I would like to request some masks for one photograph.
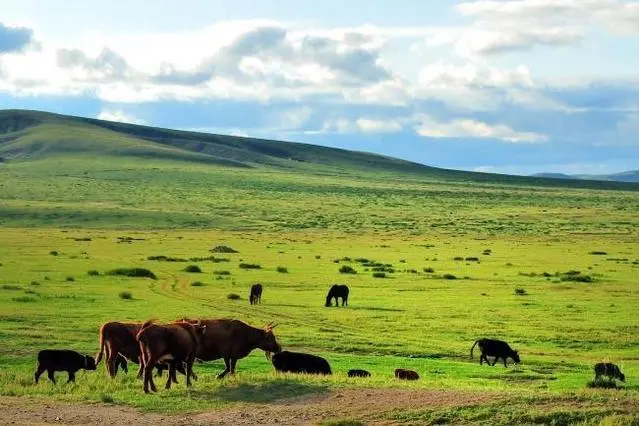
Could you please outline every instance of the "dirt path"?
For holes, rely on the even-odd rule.
[[[24,398],[10,397],[0,397],[0,418],[3,424],[30,425],[138,425],[142,426],[159,425],[175,426],[190,425],[302,425],[316,424],[324,419],[335,419],[352,418],[361,420],[369,424],[382,424],[381,415],[389,411],[451,406],[459,406],[494,402],[506,397],[500,394],[475,394],[467,392],[431,390],[349,389],[323,394],[282,400],[271,404],[244,404],[230,408],[196,414],[176,415],[164,415],[141,412],[132,408],[102,404],[69,404],[54,402],[43,403]]]

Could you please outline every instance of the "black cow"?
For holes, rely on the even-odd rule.
[[[625,375],[622,373],[617,365],[610,363],[598,363],[594,365],[595,376],[595,380],[599,379],[600,376],[606,376],[611,379],[617,378],[623,382],[625,382]]]
[[[262,285],[258,283],[259,284],[256,284],[252,285],[250,292],[249,300],[251,305],[261,303],[261,297],[263,289]]]
[[[481,351],[480,360],[480,366],[485,360],[488,365],[494,366],[499,358],[503,358],[504,366],[507,367],[507,358],[509,357],[513,359],[515,363],[520,363],[520,358],[518,352],[514,350],[505,342],[500,340],[483,338],[476,341],[471,348],[471,359],[473,356],[473,350],[476,344],[478,345]],[[495,359],[492,365],[488,360],[487,356],[493,356]]]
[[[419,379],[419,374],[416,372],[412,370],[411,370],[399,368],[395,369],[394,374],[397,379],[404,380],[414,381]]]
[[[271,361],[277,371],[284,372],[331,375],[332,373],[329,363],[324,358],[310,354],[293,352],[283,351],[273,355]]]
[[[75,382],[75,373],[79,370],[96,370],[95,359],[91,356],[87,355],[83,355],[77,352],[70,350],[43,350],[38,353],[38,365],[34,377],[37,384],[40,376],[46,369],[49,378],[54,384],[56,383],[54,375],[56,371],[67,371],[68,375],[68,382]]]
[[[365,370],[361,369],[352,369],[348,371],[348,377],[370,377],[371,375],[371,373]]]
[[[348,286],[335,284],[330,289],[326,297],[325,307],[329,307],[332,306],[332,301],[331,299],[335,298],[335,306],[339,306],[338,302],[338,298],[342,298],[342,306],[348,306],[348,300],[349,290]]]

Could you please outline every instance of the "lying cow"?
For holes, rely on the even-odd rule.
[[[418,373],[412,370],[411,370],[399,368],[395,369],[394,374],[397,379],[404,380],[416,380],[420,379]]]
[[[598,363],[594,365],[595,376],[595,380],[598,380],[600,376],[605,376],[612,380],[617,379],[625,383],[625,375],[622,373],[617,365],[610,363]]]
[[[265,351],[267,359],[273,353],[277,353],[282,350],[273,333],[274,324],[270,324],[261,329],[249,325],[241,321],[232,319],[216,319],[203,320],[183,319],[192,324],[200,324],[206,326],[206,334],[202,338],[197,355],[198,359],[204,361],[212,361],[222,358],[225,364],[225,370],[217,376],[220,380],[229,373],[234,375],[237,361],[245,357],[256,348]]]
[[[324,358],[314,355],[303,353],[284,351],[272,355],[272,363],[276,370],[282,372],[302,373],[311,374],[321,374],[328,375],[332,374],[329,363]]]
[[[370,377],[371,373],[365,370],[361,369],[352,369],[347,372],[348,377]]]
[[[176,364],[185,363],[186,367],[187,386],[191,387],[192,368],[200,343],[201,336],[206,332],[206,326],[199,324],[191,324],[187,322],[179,322],[163,325],[154,324],[153,321],[147,321],[141,327],[136,337],[140,347],[140,358],[144,374],[144,392],[149,394],[149,387],[153,392],[158,391],[153,380],[152,371],[155,365],[159,362],[171,360],[168,379],[165,388],[170,389],[172,381],[176,381]]]
[[[56,383],[54,375],[56,371],[65,371],[69,374],[67,383],[71,382],[75,382],[75,373],[81,369],[88,370],[96,370],[96,365],[93,357],[70,350],[48,350],[43,350],[38,353],[38,365],[34,376],[36,385],[38,383],[40,375],[46,370],[48,374],[48,378],[55,384]]]
[[[520,363],[520,358],[518,352],[514,350],[505,342],[500,340],[483,338],[476,341],[471,348],[471,359],[473,356],[473,350],[476,344],[478,345],[481,352],[480,359],[480,366],[485,360],[488,365],[494,366],[499,359],[499,358],[503,358],[504,366],[507,367],[507,358],[509,357],[513,359],[515,363]],[[487,356],[491,356],[495,357],[493,364],[489,363]]]

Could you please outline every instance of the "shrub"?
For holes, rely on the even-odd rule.
[[[0,287],[0,288],[4,290],[22,290],[22,287],[18,285],[12,284],[5,284]]]
[[[385,272],[375,272],[371,275],[375,278],[385,278],[387,277]]]
[[[244,263],[240,263],[239,266],[239,268],[244,269],[261,269],[261,266],[258,264],[252,264]]]
[[[448,280],[454,280],[458,278],[456,276],[452,274],[447,273],[442,275],[442,278]]]
[[[151,271],[145,268],[140,268],[136,267],[134,268],[117,268],[106,272],[106,275],[122,276],[133,277],[144,277],[153,279],[157,279],[156,275]]]
[[[515,295],[522,296],[524,296],[528,294],[526,290],[522,288],[516,288],[514,291]]]
[[[434,268],[430,267],[427,267],[423,268],[423,270],[425,273],[433,273],[435,272]]]
[[[458,261],[463,261],[464,259],[463,257],[459,256],[456,257],[455,256],[453,260]]]
[[[191,286],[194,287],[201,287],[206,285],[203,282],[199,281],[195,281],[191,283]]]
[[[39,282],[35,281],[31,281],[30,285],[33,286],[39,286],[40,284]]]
[[[339,268],[339,272],[343,274],[356,274],[357,272],[355,269],[348,265],[344,265]]]
[[[282,273],[288,273],[288,269],[287,268],[282,266],[279,266],[276,268],[277,272]]]
[[[34,297],[28,296],[18,296],[20,297],[15,297],[11,299],[15,302],[24,303],[30,303],[35,302],[38,300]]]
[[[174,257],[170,257],[163,255],[158,255],[156,256],[149,256],[148,255],[147,260],[152,261],[156,261],[175,262],[185,262],[188,260],[181,258]]]
[[[315,259],[321,259],[321,255],[317,255],[316,254]]]
[[[50,281],[50,277],[48,276],[44,276],[43,280],[44,279],[46,281]]]
[[[202,272],[201,268],[197,265],[189,265],[184,268],[184,272],[193,273],[202,273]]]
[[[368,259],[364,258],[357,258],[356,257],[355,262],[362,263],[369,263],[370,261]]]
[[[589,253],[589,254],[594,255],[607,255],[607,252],[603,251],[592,251],[590,252]]]
[[[109,404],[114,403],[114,398],[110,395],[105,394],[101,394],[100,398],[103,403],[107,403]]]
[[[119,298],[122,299],[127,300],[131,300],[133,297],[131,292],[127,291],[124,291],[119,293]]]
[[[595,281],[595,280],[592,276],[588,275],[584,275],[578,274],[580,275],[562,275],[560,278],[561,281],[574,282],[581,282],[590,283]]]
[[[213,256],[209,256],[205,257],[192,257],[188,259],[189,261],[194,262],[210,261],[214,263],[229,262],[230,262],[230,258],[220,258]]]
[[[86,273],[90,276],[99,276],[100,274],[100,272],[96,270],[90,270]]]
[[[69,282],[73,282],[75,281],[74,277],[70,276],[69,276],[65,278],[65,281]]]
[[[233,293],[231,293],[227,295],[227,299],[232,300],[239,300],[241,299],[240,295]]]
[[[226,270],[217,270],[219,271],[214,271],[213,274],[222,276],[222,275],[226,276],[231,275],[231,272]]]
[[[58,256],[59,254],[59,252],[54,250],[52,251],[50,251],[49,254],[54,256]]]
[[[216,246],[212,249],[210,251],[214,253],[239,253],[238,251],[228,246],[222,245],[218,245],[220,246]]]
[[[465,259],[466,261],[470,261],[479,262],[479,258],[477,257],[466,257]]]
[[[406,260],[404,259],[400,259],[399,262],[402,263],[406,263]]]

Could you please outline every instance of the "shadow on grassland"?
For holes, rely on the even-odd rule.
[[[329,392],[328,386],[321,384],[307,383],[289,380],[276,380],[262,383],[240,383],[236,385],[231,385],[209,390],[196,390],[191,392],[191,397],[195,399],[201,399],[208,400],[216,398],[228,402],[239,402],[268,403],[283,399],[311,395],[324,395],[328,396]]]

